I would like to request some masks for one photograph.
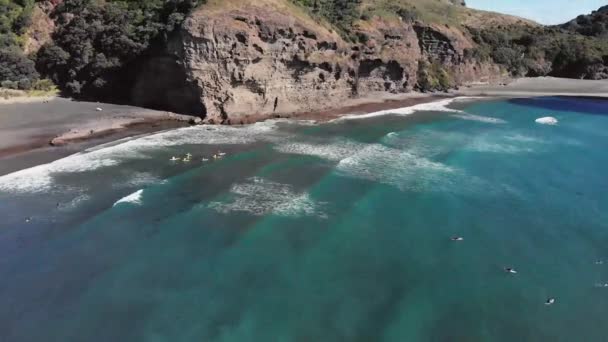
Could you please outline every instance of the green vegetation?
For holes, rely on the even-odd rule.
[[[23,54],[21,47],[24,35],[30,23],[31,14],[35,4],[34,0],[0,0],[0,84],[3,88],[14,89],[29,90],[39,79],[39,75],[32,60]]]
[[[362,7],[366,17],[377,16],[387,18],[400,18],[405,21],[412,22],[418,20],[428,23],[446,24],[452,26],[458,26],[464,17],[465,13],[470,10],[463,7],[449,4],[445,1],[435,0],[431,1],[425,0],[366,0]]]
[[[25,32],[30,22],[31,14],[33,10],[35,2],[34,0],[0,0],[0,48],[7,48],[17,46],[21,43],[21,37]]]
[[[54,13],[58,27],[53,37],[54,43],[43,47],[39,52],[37,59],[38,70],[52,79],[66,94],[82,97],[93,97],[97,99],[114,98],[116,94],[127,95],[130,83],[132,82],[134,65],[139,58],[157,47],[162,47],[166,41],[168,36],[184,19],[187,14],[202,1],[198,0],[124,0],[120,1],[110,0],[105,1],[87,0],[66,0],[56,8]]]
[[[592,79],[602,77],[608,56],[608,40],[574,34],[556,28],[520,26],[499,27],[479,29],[469,28],[471,34],[478,47],[472,50],[468,50],[466,55],[471,58],[475,57],[480,60],[491,59],[495,62],[504,66],[513,76],[542,76],[547,75],[563,77]]]
[[[442,64],[436,61],[431,63],[424,60],[420,60],[418,66],[418,70],[417,74],[418,82],[416,88],[422,91],[446,91],[455,86],[454,81],[452,76],[448,70],[442,66]]]
[[[361,4],[361,0],[291,0],[297,4],[300,5],[309,10],[314,17],[321,18],[328,21],[330,23],[346,38],[351,39],[356,39],[351,33],[352,26],[355,20],[359,19],[360,15],[359,10],[359,5]]]
[[[563,28],[583,35],[607,38],[608,36],[608,6],[604,6],[589,15],[580,15],[575,19],[561,26]]]

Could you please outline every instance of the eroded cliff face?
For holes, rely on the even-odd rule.
[[[439,65],[449,76],[453,85],[479,81],[492,81],[502,73],[495,65],[481,63],[465,58],[465,49],[472,47],[472,42],[458,30],[443,26],[433,26],[396,20],[373,18],[355,26],[355,34],[360,38],[358,43],[347,42],[336,33],[306,17],[302,18],[280,10],[252,5],[237,9],[196,11],[186,20],[180,33],[168,46],[169,53],[180,67],[171,69],[176,77],[183,77],[187,80],[179,84],[194,114],[204,116],[209,123],[241,123],[278,115],[329,109],[341,106],[348,99],[360,96],[369,96],[378,92],[405,93],[417,88],[420,63]],[[158,100],[162,90],[142,91],[151,84],[147,80],[134,89],[141,103],[149,102],[146,93]],[[156,73],[148,70],[146,80]]]

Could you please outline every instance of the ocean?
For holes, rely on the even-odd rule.
[[[608,335],[608,101],[584,98],[545,97],[521,99],[449,99],[413,107],[323,122],[275,120],[242,127],[196,126],[112,142],[54,162],[0,177],[0,341],[606,341]],[[559,120],[556,125],[538,124],[535,119],[550,116]]]

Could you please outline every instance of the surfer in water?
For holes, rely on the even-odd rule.
[[[459,236],[455,236],[451,238],[451,241],[455,241],[459,242],[464,240],[464,238]]]
[[[517,274],[517,271],[514,269],[509,267],[505,267],[504,270],[506,273]]]
[[[556,300],[554,299],[556,298],[550,298],[546,300],[545,305],[550,305],[554,304]]]

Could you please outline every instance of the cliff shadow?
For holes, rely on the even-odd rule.
[[[206,109],[201,99],[202,97],[195,83],[188,80],[184,67],[177,61],[176,57],[169,55],[152,56],[142,61],[140,65],[136,66],[137,74],[134,78],[130,96],[130,102],[137,106],[161,110],[165,110],[173,112],[201,117],[205,117],[206,113]]]

